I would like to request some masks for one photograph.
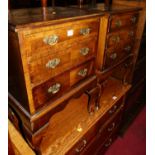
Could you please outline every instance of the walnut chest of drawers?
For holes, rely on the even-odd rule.
[[[9,15],[9,81],[9,92],[12,99],[17,101],[12,104],[10,103],[22,120],[22,125],[28,139],[32,145],[37,145],[39,138],[35,141],[34,138],[38,133],[46,127],[53,114],[64,108],[67,103],[67,100],[73,97],[97,87],[97,79],[95,73],[95,63],[97,52],[97,46],[99,29],[100,17],[104,14],[99,11],[94,12],[76,9],[62,8],[57,8],[57,14],[53,16],[51,8],[46,8],[46,11],[41,8],[34,9],[12,10]]]
[[[132,66],[134,62],[134,53],[133,51],[136,33],[136,24],[138,21],[138,12],[134,9],[121,14],[117,11],[109,10],[101,10],[69,8],[61,8],[56,8],[56,14],[52,14],[52,8],[41,9],[43,8],[14,10],[9,12],[9,117],[22,131],[26,140],[27,140],[31,147],[41,154],[82,154],[99,153],[101,149],[109,147],[116,135],[121,119],[123,111],[125,95],[131,87],[128,83],[127,77],[131,71]],[[102,145],[98,144],[102,141]]]

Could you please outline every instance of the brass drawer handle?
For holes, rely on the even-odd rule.
[[[112,41],[117,42],[117,43],[120,42],[120,36],[113,36],[112,39]]]
[[[116,111],[117,107],[117,105],[115,105],[110,111],[109,109],[109,113],[112,114]]]
[[[89,28],[82,28],[80,31],[81,36],[82,35],[86,35],[90,34],[90,30],[92,29]]]
[[[87,141],[85,139],[81,142],[83,143],[81,147],[80,148],[76,148],[75,151],[78,153],[80,153],[85,147],[87,143]]]
[[[80,53],[84,56],[88,55],[90,49],[88,48],[82,48],[80,51]]]
[[[105,128],[105,124],[103,124],[100,128],[98,133],[101,134]]]
[[[116,27],[120,27],[122,24],[121,20],[117,20],[115,23],[115,25]]]
[[[130,63],[125,63],[124,66],[126,68],[128,68],[132,66],[133,64],[133,62],[128,62]]]
[[[137,17],[133,16],[131,19],[131,21],[133,24],[136,23],[137,19]]]
[[[84,77],[87,75],[88,69],[86,68],[83,69],[78,72],[78,75]]]
[[[49,45],[54,45],[58,42],[59,38],[57,35],[52,35],[48,37],[45,37],[43,40],[43,42]]]
[[[103,146],[108,147],[111,145],[112,141],[111,137],[105,145]]]
[[[48,93],[57,94],[55,93],[59,92],[61,85],[60,83],[57,83],[48,88]]]
[[[129,36],[133,37],[134,35],[134,31],[130,31],[129,34]]]
[[[60,59],[59,58],[55,58],[53,59],[48,61],[48,63],[46,65],[47,68],[52,68],[53,69],[58,65],[60,64]]]
[[[117,58],[117,53],[112,53],[110,56],[111,59],[114,60]]]
[[[109,127],[108,130],[110,133],[115,127],[115,123],[113,121],[112,126],[113,127]]]
[[[125,47],[124,50],[128,52],[131,50],[131,46],[129,45]]]

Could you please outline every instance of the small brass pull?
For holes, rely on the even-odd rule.
[[[88,55],[90,49],[88,48],[82,48],[80,51],[80,53],[84,56]]]
[[[58,42],[59,38],[57,35],[52,35],[48,37],[45,37],[43,40],[43,42],[49,45],[54,45]]]
[[[109,109],[109,113],[112,114],[116,111],[117,107],[117,105],[115,105],[110,111]]]
[[[87,141],[85,139],[81,142],[83,143],[81,147],[80,148],[76,148],[75,151],[78,153],[80,153],[85,147],[87,143]]]
[[[133,37],[134,35],[134,31],[130,31],[129,34],[129,36]]]
[[[112,127],[108,128],[109,133],[110,132],[114,129],[115,125],[114,121],[112,124]]]
[[[60,83],[57,83],[48,88],[48,93],[57,94],[55,93],[59,92],[61,85]]]
[[[80,30],[80,34],[82,35],[86,35],[90,34],[90,30],[92,29],[89,28],[84,28]]]
[[[84,77],[87,75],[88,69],[86,68],[83,69],[78,72],[78,75]]]
[[[113,36],[112,39],[113,41],[118,43],[119,41],[120,43],[120,36]]]
[[[103,146],[108,147],[111,145],[112,141],[111,137],[105,145]]]
[[[100,128],[98,133],[101,134],[105,128],[105,124],[103,124]]]
[[[131,46],[129,45],[125,47],[124,50],[128,52],[131,50]]]
[[[117,58],[117,53],[112,53],[110,56],[111,59],[114,60]]]
[[[46,65],[47,68],[52,68],[53,69],[58,65],[60,64],[60,59],[59,58],[55,58],[53,59],[48,61],[48,63]]]
[[[131,19],[131,21],[133,24],[136,23],[137,19],[137,17],[133,16]]]
[[[125,63],[124,66],[126,68],[128,68],[132,66],[133,64],[133,62],[129,62],[131,63]]]
[[[122,24],[121,20],[117,20],[115,23],[116,27],[120,27]]]

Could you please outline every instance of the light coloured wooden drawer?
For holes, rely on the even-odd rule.
[[[134,42],[135,36],[135,28],[129,28],[131,29],[127,29],[120,31],[108,34],[107,37],[107,41],[106,48],[112,48],[110,47],[117,48],[123,48],[124,46],[124,49],[126,44],[132,44],[130,43]]]
[[[137,21],[138,23],[139,13],[137,12],[133,12],[135,13],[128,13],[124,14],[124,13],[122,14],[112,15],[110,18],[109,32],[114,31],[112,30],[117,30],[124,27],[129,27],[135,25],[136,25]]]
[[[97,38],[91,38],[87,39],[77,43],[75,43],[66,49],[60,49],[59,51],[53,52],[52,51],[47,53],[48,52],[43,53],[40,58],[34,57],[29,57],[29,61],[28,64],[31,82],[34,86],[35,85],[45,82],[47,80],[60,74],[67,70],[68,70],[90,59],[91,58],[96,56],[96,46]]]
[[[84,64],[80,65],[80,66],[73,69],[57,76],[45,82],[44,83],[33,88],[32,90],[35,106],[36,109],[41,107],[47,104],[48,104],[49,99],[51,101],[56,99],[63,95],[66,92],[74,85],[81,81],[85,79],[94,73],[93,64],[94,66],[94,59],[90,61],[89,61]]]
[[[99,24],[99,20],[98,18],[94,19],[95,18],[91,19],[83,20],[76,22],[72,22],[65,24],[61,24],[54,26],[48,27],[48,29],[43,29],[42,31],[38,31],[38,32],[34,30],[34,32],[32,31],[30,35],[25,36],[25,41],[27,42],[27,46],[29,46],[29,50],[27,52],[27,56],[31,56],[34,54],[38,53],[39,50],[40,52],[40,53],[48,50],[49,51],[55,51],[60,49],[61,47],[66,48],[68,47],[68,45],[72,44],[78,41],[79,39],[91,37],[92,35],[96,35],[98,34]]]
[[[94,59],[92,60],[85,63],[86,64],[81,65],[78,67],[70,71],[70,86],[72,86],[77,83],[91,75],[93,75],[95,73],[94,66]]]
[[[84,152],[85,150],[89,144],[90,142],[95,136],[97,132],[97,126],[94,126],[90,129],[89,130],[76,144],[68,151],[66,155],[73,155],[82,154],[83,150]]]
[[[45,105],[46,105],[49,100],[51,101],[56,99],[60,97],[65,92],[70,88],[70,76],[69,72],[66,72],[62,74],[58,76],[57,76],[54,78],[52,78],[44,83],[32,89],[32,92],[34,101],[35,109],[37,109]]]

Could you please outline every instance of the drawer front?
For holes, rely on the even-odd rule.
[[[105,153],[107,150],[112,144],[117,137],[117,130],[119,129],[116,129],[116,131],[110,135],[110,136],[105,142],[100,149],[95,155],[98,155],[105,154]]]
[[[82,65],[81,65],[70,72],[70,86],[72,86],[77,83],[91,75],[94,74],[94,70],[95,72],[94,67],[94,58],[92,61],[88,61],[88,62]]]
[[[103,123],[102,121],[103,126],[102,124],[98,131],[98,133],[101,137],[102,141],[104,141],[114,132],[117,127],[118,129],[118,127],[120,124],[122,116],[122,108],[118,113],[114,118],[115,119],[112,119],[106,126],[104,121]]]
[[[90,154],[94,155],[99,154],[97,153],[101,150],[99,149],[104,147],[102,147],[106,142],[108,138],[109,140],[109,136],[117,131],[118,127],[120,124],[122,114],[122,110],[121,110],[113,117],[115,118],[112,118],[110,122],[107,125],[107,120],[103,122],[104,121],[99,121],[98,124],[98,128],[96,136],[94,137],[86,148],[82,153],[82,155],[85,155]],[[109,121],[110,117],[108,120]]]
[[[130,75],[132,71],[133,65],[133,57],[129,57],[125,62],[121,64],[113,70],[112,76],[118,79],[120,79],[123,83],[127,83],[126,82],[128,83],[130,80]]]
[[[93,73],[94,73],[94,68],[93,70],[94,62],[94,58],[93,60],[86,62],[88,63],[83,64],[78,67],[75,68],[70,71],[68,71],[53,78],[52,78],[44,83],[35,87],[34,87],[32,91],[34,100],[35,106],[36,109],[43,106],[46,102],[54,100],[63,95],[63,93],[69,90],[71,86],[72,86],[82,80],[89,76]]]
[[[110,47],[121,48],[126,46],[124,45],[131,44],[133,41],[134,43],[135,35],[135,29],[131,28],[132,29],[128,29],[121,31],[109,34],[107,37],[107,43],[106,48],[112,48]]]
[[[131,53],[133,47],[133,43],[131,43],[126,45],[125,46],[125,47],[117,49],[111,48],[107,49],[105,53],[105,61],[104,68],[107,68],[112,66],[116,64],[121,60],[126,57]]]
[[[56,99],[61,96],[65,92],[69,89],[69,78],[70,80],[69,72],[65,72],[65,73],[55,77],[56,78],[53,78],[42,84],[36,87],[32,90],[34,100],[35,108],[37,109],[43,106],[50,100],[52,101],[52,100]]]
[[[81,42],[74,44],[70,47],[66,49],[61,49],[61,50],[56,52],[52,52],[52,51],[48,53],[46,52],[39,58],[35,60],[31,56],[29,59],[29,63],[28,63],[30,75],[31,82],[35,85],[36,85],[39,83],[41,83],[69,69],[70,69],[75,66],[93,57],[95,57],[96,53],[96,44],[97,38],[89,38],[91,39],[84,40]]]
[[[94,126],[83,136],[84,137],[80,139],[73,147],[73,148],[70,149],[66,155],[71,155],[84,154],[81,152],[84,152],[87,147],[88,146],[90,141],[94,138],[97,132],[97,130],[96,126]]]
[[[99,23],[99,19],[97,18],[95,19],[85,20],[81,21],[68,23],[64,24],[56,25],[58,26],[52,26],[48,28],[52,30],[48,30],[32,34],[29,35],[29,37],[27,37],[27,41],[29,41],[29,45],[31,46],[31,51],[28,51],[28,56],[32,56],[34,54],[38,52],[38,50],[44,51],[45,49],[52,50],[56,50],[60,48],[60,46],[64,46],[64,48],[68,46],[68,41],[72,39],[72,43],[78,40],[76,39],[79,38],[86,38],[90,37],[90,36],[98,33]]]
[[[136,13],[124,14],[114,15],[110,17],[110,24],[109,28],[110,26],[109,31],[111,31],[116,30],[127,26],[128,27],[135,25],[136,25],[136,24],[138,21],[139,14],[137,11]]]
[[[124,105],[123,100],[123,98],[119,99],[106,113],[102,118],[101,121],[102,122],[100,123],[105,122],[116,114],[117,110],[121,108],[120,107]],[[115,99],[115,96],[114,97]]]

